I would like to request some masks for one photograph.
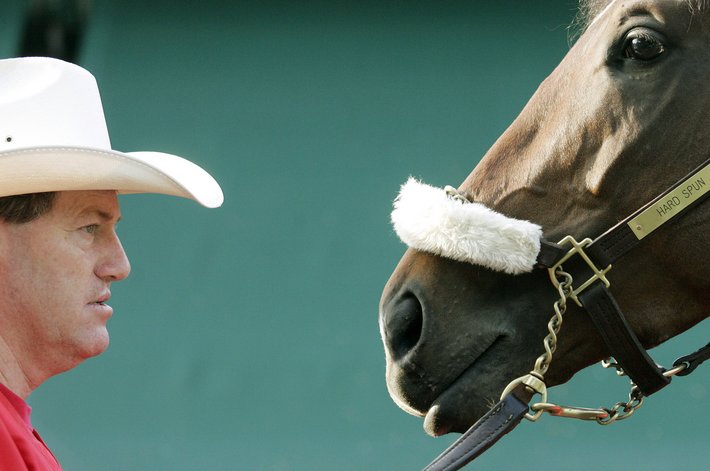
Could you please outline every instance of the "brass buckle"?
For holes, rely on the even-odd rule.
[[[577,296],[591,285],[598,280],[604,283],[607,288],[610,287],[610,282],[605,275],[612,268],[611,264],[603,269],[599,269],[584,251],[585,247],[589,246],[592,242],[591,238],[586,238],[579,242],[575,240],[572,236],[567,236],[558,242],[559,246],[568,245],[573,246],[557,263],[548,269],[549,276],[554,286],[559,289],[560,283],[557,279],[555,272],[565,262],[570,259],[573,255],[578,254],[585,262],[593,272],[593,276],[576,288],[572,287],[571,291],[567,296],[568,299],[572,299],[578,306],[582,307],[582,304]]]
[[[541,397],[541,402],[547,403],[548,394],[546,385],[541,375],[535,372],[531,372],[514,380],[504,389],[499,400],[503,400],[507,396],[512,393],[514,389],[521,385],[523,385],[530,394],[539,394]],[[529,412],[525,414],[525,418],[533,422],[538,420],[542,416],[543,410],[537,410],[532,413]]]

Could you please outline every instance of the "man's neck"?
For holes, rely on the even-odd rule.
[[[25,372],[20,361],[2,336],[0,334],[0,382],[17,395],[25,400],[36,387],[29,378]]]

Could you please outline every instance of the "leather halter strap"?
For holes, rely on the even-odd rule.
[[[710,181],[706,182],[701,178],[710,168],[710,158],[701,165],[653,200],[595,239],[584,251],[598,267],[606,267],[611,265],[641,243],[659,227],[666,223],[676,220],[710,196]],[[612,355],[625,372],[644,395],[648,396],[658,391],[670,383],[670,379],[663,374],[665,370],[657,365],[647,353],[630,326],[608,287],[602,283],[596,282],[580,294],[579,298]],[[650,231],[644,226],[643,214],[652,216],[656,225]],[[695,188],[691,185],[699,178],[705,186]],[[682,199],[693,198],[688,204],[682,206]]]
[[[645,396],[652,394],[667,385],[671,380],[664,375],[664,369],[655,364],[641,344],[606,285],[596,281],[578,296],[580,301],[589,314],[614,358]],[[453,471],[458,470],[477,457],[518,425],[528,411],[528,404],[517,396],[530,398],[525,392],[519,389],[503,398],[465,433],[422,471]],[[710,158],[699,167],[656,198],[594,240],[585,251],[598,266],[605,267],[610,265],[636,246],[659,226],[698,205],[710,195],[710,181],[704,193],[685,206],[669,212],[667,219],[648,231],[639,221],[639,217],[664,203],[664,199],[675,194],[696,175],[710,167]],[[540,268],[551,268],[566,255],[567,249],[543,239],[537,261]],[[685,369],[677,375],[688,375],[703,362],[710,359],[710,343],[697,351],[676,360],[672,366],[686,365]],[[662,216],[669,211],[661,205]]]
[[[702,164],[654,199],[600,236],[592,242],[586,251],[600,266],[607,266],[613,263],[638,245],[657,228],[685,213],[705,200],[710,194],[710,181],[705,182],[703,176],[710,175],[710,158]],[[644,214],[653,216],[655,211],[656,226],[652,228],[645,228],[642,219]],[[704,186],[696,189],[691,186],[698,179],[702,181]],[[689,204],[682,206],[683,200],[688,200]]]
[[[611,353],[617,363],[645,396],[651,395],[669,384],[671,379],[664,376],[664,369],[656,365],[636,336],[608,288],[603,284],[597,282],[590,286],[585,292],[580,295],[580,300]]]

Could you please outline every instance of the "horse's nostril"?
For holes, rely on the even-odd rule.
[[[389,345],[394,358],[400,358],[412,349],[417,343],[421,335],[423,320],[422,308],[420,303],[416,297],[410,293],[406,293],[392,305],[386,316],[386,331]]]

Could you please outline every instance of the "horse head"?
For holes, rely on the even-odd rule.
[[[464,196],[507,216],[541,225],[544,239],[556,241],[567,235],[593,238],[620,221],[709,158],[710,154],[710,6],[701,1],[675,0],[616,0],[597,6],[577,41],[513,122],[457,190]],[[408,248],[386,285],[380,302],[380,326],[386,353],[386,378],[389,392],[397,404],[408,412],[425,417],[425,430],[432,435],[464,431],[485,413],[510,381],[528,372],[539,355],[556,295],[544,271],[512,275]],[[649,349],[682,332],[707,317],[710,298],[710,260],[707,236],[710,222],[710,204],[705,204],[660,230],[639,249],[627,254],[609,273],[614,295],[643,346]],[[581,369],[610,355],[585,311],[571,305],[560,332],[555,357],[545,378],[548,385],[563,384]]]

